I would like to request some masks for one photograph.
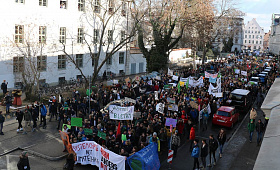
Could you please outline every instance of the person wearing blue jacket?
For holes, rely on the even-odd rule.
[[[195,139],[194,142],[193,151],[192,149],[191,157],[195,158],[194,159],[194,161],[193,170],[198,169],[199,169],[199,162],[198,158],[199,158],[200,149],[198,145],[198,141],[199,143],[198,139]]]
[[[43,129],[46,129],[46,119],[47,111],[46,107],[42,102],[40,111],[41,113],[41,120],[40,127],[42,124],[43,121]]]

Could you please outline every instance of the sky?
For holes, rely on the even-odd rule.
[[[264,27],[264,31],[267,32],[270,30],[271,22],[271,18],[273,13],[280,14],[280,10],[279,6],[280,4],[280,0],[234,0],[235,3],[237,8],[246,14],[244,18],[244,24],[246,25],[248,21],[253,20],[251,19],[256,18],[256,20],[260,26],[260,27]]]

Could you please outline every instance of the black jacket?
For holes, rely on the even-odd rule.
[[[30,170],[30,167],[28,157],[20,157],[20,159],[17,165],[18,169],[19,170]]]
[[[203,144],[201,147],[201,157],[207,157],[208,153],[208,145],[207,142],[203,148]]]
[[[222,135],[220,135],[220,132],[217,137],[219,144],[223,144],[222,145],[226,142],[226,134],[225,133]]]
[[[263,132],[264,130],[264,124],[262,122],[260,123],[257,122],[256,125],[256,131],[259,132]]]
[[[214,139],[209,139],[209,151],[213,152],[217,150],[218,146],[217,140],[213,138]]]

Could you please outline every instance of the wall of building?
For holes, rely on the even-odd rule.
[[[187,57],[187,53],[190,57],[191,53],[191,49],[185,48],[181,48],[183,49],[174,49],[170,52],[169,57],[169,59],[170,61],[175,63],[179,61],[185,57]]]

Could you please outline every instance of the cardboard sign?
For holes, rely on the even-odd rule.
[[[176,127],[177,121],[177,119],[167,118],[166,117],[166,121],[165,126],[170,126],[171,124],[172,127]]]
[[[84,131],[86,136],[87,135],[93,135],[93,133],[92,129],[85,128]]]
[[[71,126],[83,127],[82,126],[82,118],[73,118],[75,117],[71,118]]]
[[[178,111],[178,105],[174,104],[170,104],[169,106],[168,104],[168,110],[173,111]]]
[[[174,104],[175,102],[175,98],[173,97],[174,98],[167,97],[167,102],[170,103]]]
[[[156,105],[156,111],[158,111],[160,113],[164,113],[164,106],[166,106],[162,103],[160,103]]]
[[[102,138],[102,139],[106,140],[106,133],[99,131],[98,132],[97,136]]]
[[[190,101],[190,106],[193,108],[198,109],[198,104],[193,101]]]

